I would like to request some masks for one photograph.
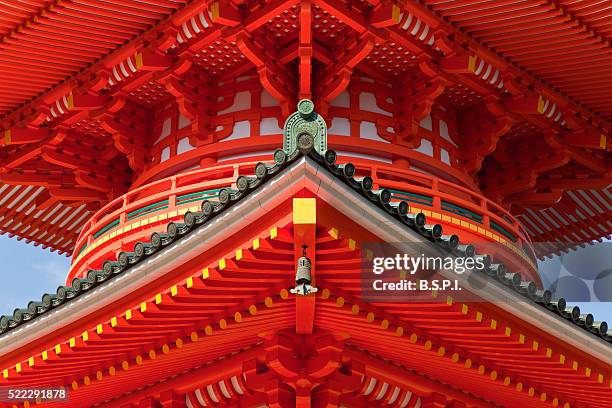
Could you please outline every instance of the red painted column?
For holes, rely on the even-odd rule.
[[[313,54],[312,45],[312,9],[311,0],[301,0],[300,5],[300,23],[299,46],[298,52],[299,54],[299,93],[300,99],[311,98],[312,55]]]

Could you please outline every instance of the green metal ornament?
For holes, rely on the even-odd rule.
[[[283,149],[289,157],[298,150],[305,154],[314,148],[319,154],[323,155],[327,149],[327,129],[326,124],[322,117],[314,111],[314,105],[312,101],[304,98],[297,103],[297,111],[289,116],[286,121],[284,127],[284,132]]]

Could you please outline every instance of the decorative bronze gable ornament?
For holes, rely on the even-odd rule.
[[[297,107],[298,110],[288,117],[285,123],[283,132],[284,136],[283,143],[283,150],[289,157],[293,157],[297,150],[304,154],[309,153],[313,148],[318,153],[323,156],[327,150],[327,127],[323,118],[314,111],[314,103],[308,99],[303,99],[298,102]]]

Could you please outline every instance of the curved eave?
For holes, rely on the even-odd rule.
[[[273,277],[265,270],[267,287],[260,292],[249,286],[257,281],[250,272],[239,287],[216,272],[239,265],[237,256],[215,266],[210,278],[219,280],[214,286],[204,284],[207,274],[177,283],[172,290],[156,295],[142,305],[91,328],[93,318],[114,303],[130,297],[139,288],[161,278],[254,222],[305,187],[348,219],[360,220],[360,227],[387,242],[422,242],[422,237],[351,187],[350,182],[333,174],[306,156],[294,162],[275,177],[209,222],[110,280],[2,336],[0,346],[5,353],[3,360],[43,338],[55,338],[66,325],[72,325],[73,337],[58,344],[45,354],[36,355],[10,370],[8,378],[14,385],[65,381],[66,373],[60,368],[69,364],[75,395],[89,403],[93,390],[98,389],[110,398],[116,391],[104,380],[93,381],[84,364],[92,364],[89,344],[96,343],[117,359],[124,359],[119,367],[127,371],[131,386],[148,370],[156,371],[151,355],[130,356],[132,343],[124,341],[131,336],[142,347],[166,354],[176,349],[179,357],[163,367],[169,372],[187,366],[191,355],[198,354],[201,344],[213,345],[216,332],[223,333],[218,347],[207,348],[206,360],[221,357],[229,338],[238,350],[256,345],[261,331],[291,328],[295,323],[294,302],[284,287],[292,281],[291,227],[270,231],[269,239],[286,243],[286,273]],[[346,288],[337,288],[335,275],[325,276],[322,262],[319,273],[321,289],[316,320],[317,327],[351,333],[347,344],[357,350],[356,356],[373,365],[378,358],[387,371],[390,364],[427,371],[428,375],[438,378],[441,365],[448,368],[444,381],[453,382],[454,376],[471,379],[463,384],[464,392],[482,395],[473,385],[481,378],[492,385],[483,397],[492,400],[503,398],[538,406],[539,402],[523,390],[504,388],[502,374],[515,372],[528,378],[538,392],[545,390],[566,399],[574,392],[558,386],[553,374],[563,374],[566,381],[582,384],[585,380],[596,395],[585,392],[572,395],[595,406],[606,406],[607,374],[597,366],[611,363],[610,345],[497,282],[489,282],[473,292],[486,303],[468,307],[451,301],[440,304],[386,304],[362,305],[353,294],[359,286],[346,281]],[[197,343],[197,336],[160,346],[158,340],[167,341],[168,331],[201,331],[202,327],[194,329],[194,301],[209,305],[216,290],[221,290],[223,310],[217,311],[197,308],[200,319],[211,327],[203,330],[212,340],[183,348],[186,342]],[[517,356],[547,363],[554,377],[540,375],[516,360]],[[334,233],[340,262],[347,262],[341,248],[354,254],[354,246]],[[247,308],[243,299],[224,292],[226,286],[234,292],[239,288],[255,298]],[[452,330],[459,323],[462,335],[478,334],[478,342],[467,341]],[[427,322],[419,322],[414,311],[431,315]],[[482,366],[470,367],[466,362],[477,357]],[[497,350],[491,363],[490,346]],[[485,275],[475,275],[472,279],[484,281]],[[318,234],[327,235],[327,228],[320,228]],[[259,242],[247,251],[257,251]],[[73,361],[83,361],[75,370]],[[81,318],[87,325],[78,327]],[[358,282],[359,274],[350,278]]]
[[[0,234],[7,234],[11,237],[15,236],[19,240],[24,240],[62,254],[70,255],[73,250],[78,234],[91,212],[81,203],[63,203],[51,199],[46,188],[42,186],[24,185],[12,185],[0,183]]]
[[[539,257],[543,258],[549,256],[556,255],[576,249],[578,246],[595,242],[600,242],[605,238],[609,239],[612,234],[612,221],[609,216],[612,209],[612,193],[609,186],[601,190],[587,189],[567,191],[559,202],[551,207],[540,209],[526,209],[518,218],[536,246],[536,251]]]
[[[375,232],[385,242],[422,242],[422,236],[408,228],[404,223],[385,212],[372,206],[372,202],[359,194],[338,176],[334,175],[308,157],[304,157],[283,170],[271,183],[267,183],[251,193],[246,198],[222,213],[211,221],[178,241],[121,274],[59,307],[45,313],[24,325],[14,328],[0,338],[0,346],[6,347],[7,353],[26,345],[39,337],[59,330],[69,323],[102,309],[110,303],[129,295],[147,283],[159,278],[197,254],[204,252],[235,232],[258,219],[262,211],[272,211],[279,203],[288,199],[298,190],[305,187],[349,218],[362,220],[364,228]],[[498,306],[510,314],[534,326],[545,325],[551,335],[580,349],[588,344],[592,354],[603,361],[610,361],[608,342],[572,325],[568,326],[568,321],[540,306],[533,301],[497,282],[491,282],[486,276],[474,273],[470,278],[480,284],[485,289],[476,289],[474,294],[485,301]],[[468,275],[459,276],[459,281],[467,282]],[[568,332],[568,327],[576,329]]]
[[[423,0],[423,4],[430,10],[476,41],[530,74],[545,82],[555,89],[610,121],[612,117],[612,106],[609,102],[612,97],[612,58],[611,37],[608,26],[612,21],[612,15],[604,2],[564,1],[520,2],[509,0],[501,0],[493,2],[483,2],[471,0],[453,0],[449,1]]]
[[[189,2],[185,0],[145,2],[133,0],[122,0],[106,3],[101,7],[92,0],[70,1],[43,1],[25,2],[18,0],[10,0],[3,2],[4,11],[0,11],[0,34],[3,44],[0,50],[0,118],[29,100],[52,88],[61,82],[101,59],[161,21]],[[7,92],[12,88],[16,92]]]

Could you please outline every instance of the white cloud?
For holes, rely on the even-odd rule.
[[[29,265],[30,269],[34,272],[40,274],[39,276],[49,281],[58,285],[64,283],[68,271],[66,268],[65,263],[58,260],[50,259],[42,261],[34,262]]]

